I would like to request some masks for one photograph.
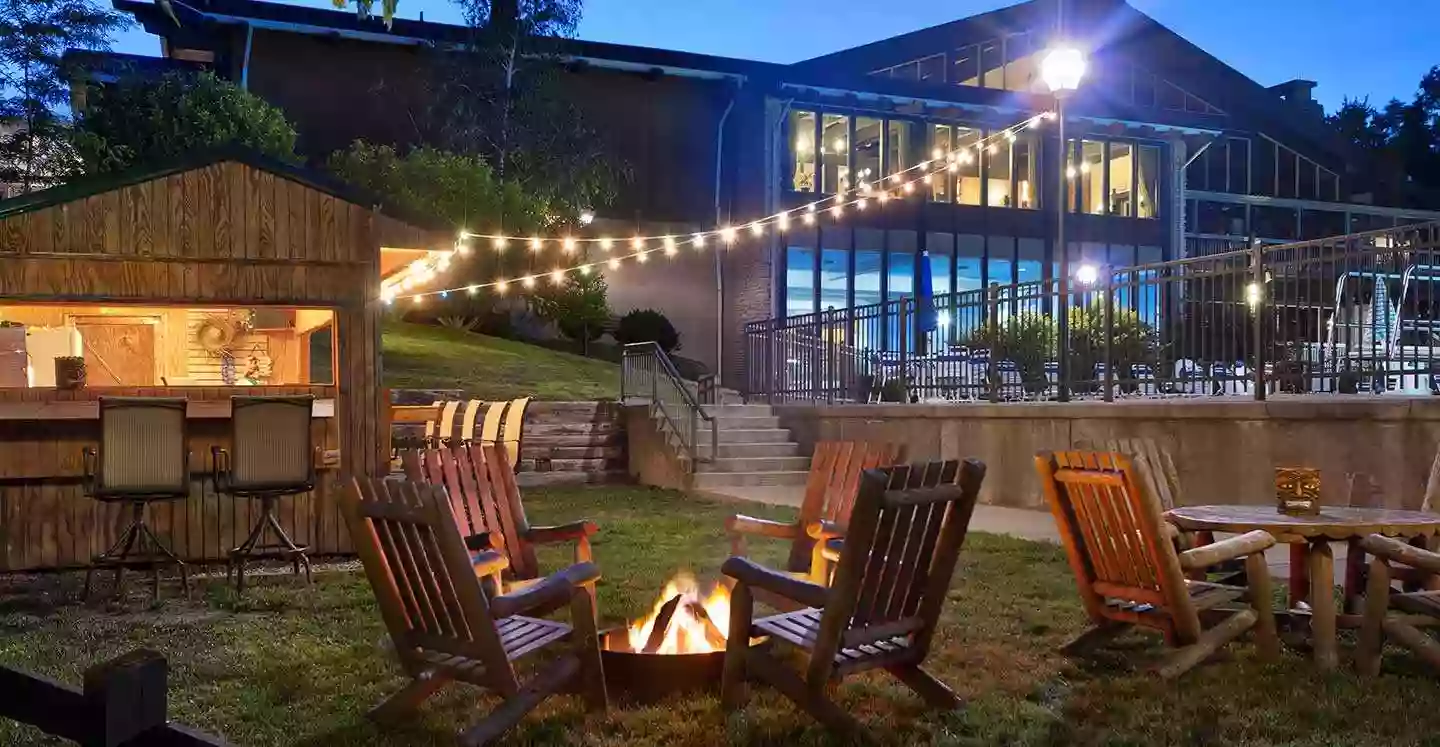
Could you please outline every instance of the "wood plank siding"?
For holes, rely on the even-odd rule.
[[[339,453],[338,469],[322,469],[322,484],[314,493],[281,503],[282,522],[295,540],[320,554],[350,552],[337,507],[337,477],[382,474],[388,469],[389,434],[380,434],[379,248],[448,249],[454,235],[415,226],[380,213],[373,202],[327,186],[322,178],[256,157],[229,155],[148,176],[113,179],[88,190],[80,183],[0,203],[0,304],[141,304],[150,307],[219,306],[241,308],[276,306],[331,309],[334,313],[335,377],[333,386],[136,388],[117,390],[0,389],[0,405],[90,400],[108,393],[147,396],[181,396],[196,400],[222,400],[234,394],[309,393],[334,401],[334,417],[313,420],[317,446]],[[124,507],[96,503],[83,496],[79,480],[82,448],[96,444],[96,421],[40,418],[0,420],[0,571],[82,566],[112,541]],[[202,418],[191,422],[191,469],[197,476],[190,500],[152,505],[152,525],[185,560],[217,561],[244,538],[257,507],[219,496],[197,474],[210,470],[210,447],[228,440],[228,418]]]

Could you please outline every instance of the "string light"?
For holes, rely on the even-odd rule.
[[[959,164],[974,163],[974,154],[997,153],[999,138],[1014,142],[1019,131],[1038,127],[1042,121],[1055,119],[1055,112],[1045,112],[1025,119],[1008,128],[992,132],[980,141],[947,150],[935,147],[931,158],[872,182],[868,169],[859,173],[854,189],[842,182],[838,192],[805,205],[801,217],[802,223],[812,227],[821,208],[829,211],[836,220],[842,219],[848,204],[863,212],[872,197],[883,206],[892,199],[915,194],[916,183],[931,184],[931,174],[957,170]],[[504,251],[512,242],[527,240],[510,235],[475,233],[462,230],[454,247],[446,251],[437,251],[382,282],[381,299],[388,304],[399,298],[410,298],[418,303],[421,297],[457,291],[475,292],[488,287],[502,293],[516,280],[499,279],[489,282],[415,293],[411,290],[422,286],[449,268],[455,255],[466,257],[470,251],[469,239],[489,240],[496,251]],[[605,266],[616,272],[626,258],[645,263],[650,253],[664,250],[667,255],[674,254],[680,240],[670,235],[634,236],[631,240],[632,254],[609,257]],[[596,244],[608,253],[615,248],[614,239],[603,236],[593,238],[570,236],[550,238],[534,235],[528,239],[529,249],[539,253],[547,242],[558,245],[569,255],[587,244]],[[773,222],[777,233],[788,230],[791,213],[800,209],[792,208],[742,224],[755,236],[764,236],[765,224]],[[729,225],[693,234],[687,241],[697,248],[703,248],[712,237],[732,246],[737,241],[739,230]],[[587,273],[599,263],[587,263],[542,273],[559,283],[568,272]],[[533,289],[539,276],[531,275],[517,278],[523,287]],[[843,153],[849,144],[844,137],[833,141],[837,152]],[[895,190],[893,194],[883,185],[886,177]],[[1073,178],[1075,166],[1066,168],[1066,176]],[[1080,164],[1080,172],[1088,171],[1088,164]]]
[[[549,278],[553,284],[558,285],[563,282],[565,275],[563,271],[557,268],[550,273]]]

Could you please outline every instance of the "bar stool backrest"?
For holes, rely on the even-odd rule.
[[[232,428],[230,489],[234,491],[309,491],[315,483],[315,462],[312,431],[313,395],[302,396],[232,396]]]
[[[99,468],[93,491],[97,496],[182,497],[190,495],[188,464],[187,401],[182,398],[154,398],[100,397],[99,404],[101,431]]]

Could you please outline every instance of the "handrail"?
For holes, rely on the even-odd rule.
[[[674,433],[684,457],[689,459],[691,463],[712,461],[718,454],[718,424],[715,418],[705,410],[662,348],[652,341],[625,344],[622,357],[621,402],[633,397],[649,399],[653,414],[660,416]],[[711,450],[709,457],[702,457],[699,452],[699,428],[701,422],[707,423],[710,431]]]

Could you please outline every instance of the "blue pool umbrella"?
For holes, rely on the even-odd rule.
[[[938,326],[938,315],[934,300],[932,267],[928,252],[924,252],[920,258],[920,264],[917,270],[917,300],[916,305],[917,329],[922,332],[933,332]]]

